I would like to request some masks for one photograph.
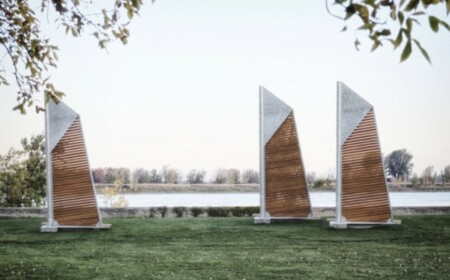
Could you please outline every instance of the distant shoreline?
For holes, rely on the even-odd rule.
[[[197,193],[252,193],[259,192],[259,184],[134,184],[124,184],[118,192],[123,193]],[[400,186],[388,185],[389,192],[450,192],[450,186],[427,186],[420,187]],[[310,188],[310,191],[315,192],[333,192],[335,191],[334,187],[323,187],[321,188]],[[115,185],[111,184],[95,184],[96,190],[98,194],[101,194],[105,188],[112,187]]]
[[[165,208],[166,214],[167,212],[166,218],[176,218],[175,209],[186,211],[184,217],[192,217],[192,209],[203,209],[204,211],[209,208],[231,212],[233,208],[241,211],[245,209],[249,210],[255,214],[259,212],[259,206],[252,206],[248,207],[242,206],[239,207],[135,207],[119,208],[101,207],[100,211],[103,218],[115,218],[138,217],[154,217],[161,218],[161,214],[157,212]],[[6,217],[15,218],[26,217],[45,218],[47,215],[47,208],[17,207],[0,207],[0,217]],[[446,215],[450,214],[450,207],[442,206],[437,206],[431,207],[427,206],[425,207],[393,207],[392,209],[395,215],[421,215],[425,214],[430,215]],[[312,207],[312,211],[316,217],[335,217],[335,207]],[[202,214],[203,217],[208,215]]]

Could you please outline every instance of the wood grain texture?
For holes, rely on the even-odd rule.
[[[80,120],[78,117],[72,124],[55,148],[52,152],[53,190],[54,219],[61,225],[68,226],[94,226],[99,222],[99,218],[95,195],[84,141]]]
[[[307,217],[311,212],[311,208],[304,170],[293,113],[291,113],[268,142],[265,147],[265,194],[266,210],[272,217]]]
[[[391,212],[382,162],[382,157],[377,132],[374,112],[372,108],[366,115],[342,146],[342,215],[350,222],[385,222],[391,218]]]

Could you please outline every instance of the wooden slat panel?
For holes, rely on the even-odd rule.
[[[60,225],[71,226],[95,226],[99,221],[96,199],[93,187],[82,131],[80,119],[77,118],[60,141],[52,152],[53,184],[53,194],[54,218]]]
[[[390,206],[385,181],[383,166],[381,161],[382,157],[379,145],[374,113],[372,108],[367,114],[343,145],[342,150],[342,214],[349,222],[384,222],[391,218]]]
[[[299,146],[298,138],[293,113],[291,113],[286,119],[266,145],[265,148],[265,175],[266,209],[269,214],[274,217],[307,217],[311,212],[311,208]]]

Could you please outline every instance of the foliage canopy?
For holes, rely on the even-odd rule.
[[[24,206],[28,207],[33,206],[33,202],[38,206],[42,205],[45,194],[45,161],[44,136],[41,134],[36,136],[32,136],[30,140],[23,138],[21,142],[23,149],[18,150],[11,148],[6,155],[0,155],[0,207],[17,207]]]
[[[372,43],[371,51],[374,51],[387,42],[393,46],[394,50],[400,47],[403,49],[400,56],[400,63],[406,60],[410,57],[414,44],[423,56],[431,65],[431,60],[430,56],[418,39],[414,36],[413,27],[427,21],[431,30],[436,33],[441,29],[446,29],[450,32],[450,25],[445,21],[429,13],[429,6],[442,6],[446,11],[447,17],[450,13],[450,0],[402,0],[398,1],[392,0],[335,0],[333,4],[338,8],[335,9],[328,4],[328,0],[326,0],[327,11],[332,15],[344,21],[345,25],[342,31],[347,31],[350,20],[356,18],[360,25],[357,29],[355,33],[356,38],[354,44],[358,51],[361,44],[357,34],[363,33]]]
[[[388,173],[396,178],[402,178],[406,179],[409,176],[414,165],[410,162],[414,156],[405,149],[399,149],[401,150],[396,150],[386,156],[385,161],[385,168]]]

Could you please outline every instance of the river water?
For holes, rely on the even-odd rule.
[[[217,207],[224,206],[259,206],[259,193],[146,193],[142,194],[126,194],[122,195],[127,201],[130,207],[158,207],[162,206],[173,207],[179,206],[190,207],[202,207],[213,206]],[[392,208],[393,207],[439,206],[450,206],[450,192],[393,192],[389,194]],[[335,207],[335,192],[310,192],[312,207]],[[97,199],[100,206],[105,207],[109,206],[109,203],[104,201],[102,195],[97,195]]]

